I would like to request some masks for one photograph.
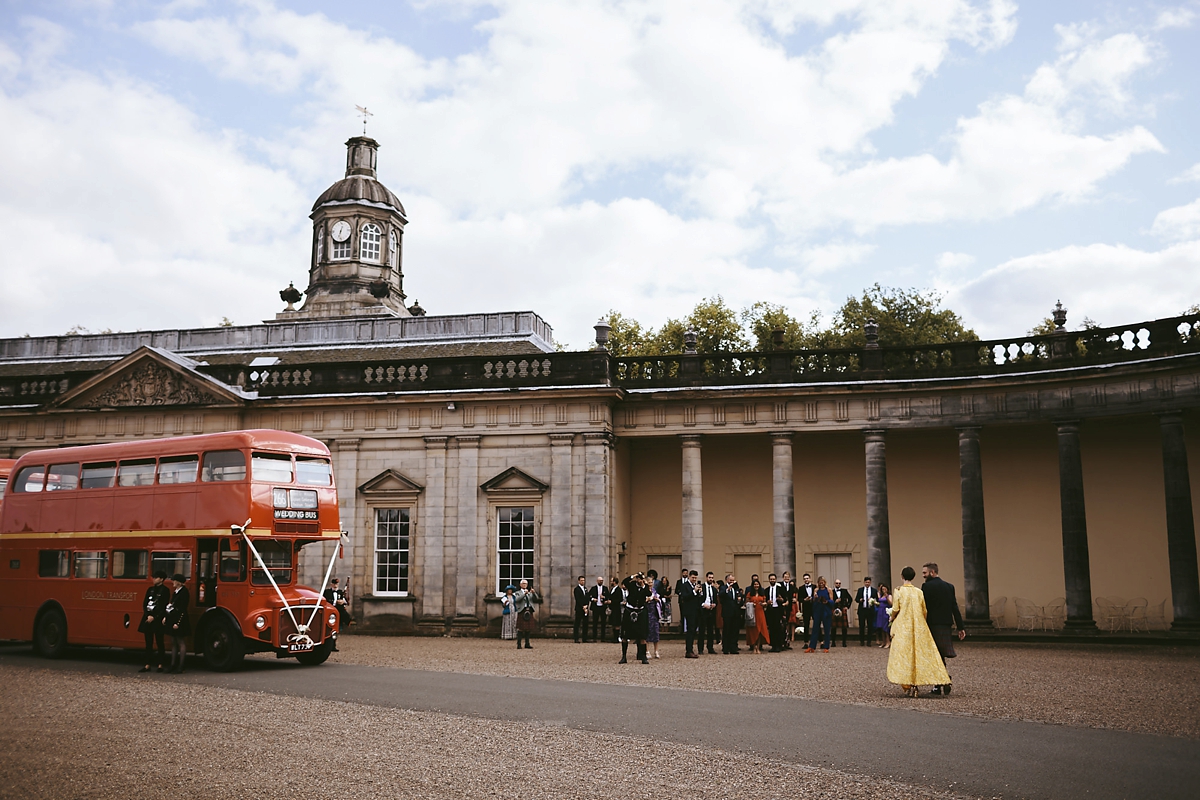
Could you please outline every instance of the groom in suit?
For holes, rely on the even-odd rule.
[[[860,646],[864,646],[875,640],[875,627],[876,607],[871,604],[872,600],[878,601],[878,591],[872,587],[872,580],[869,576],[864,578],[863,586],[859,588],[855,596],[858,619]]]
[[[922,587],[927,610],[926,621],[944,664],[947,659],[956,657],[953,641],[954,636],[953,627],[957,626],[957,636],[959,640],[965,639],[966,633],[960,611],[957,604],[954,586],[938,577],[938,564],[931,562],[923,566],[922,573],[925,580]],[[951,683],[935,687],[931,692],[936,695],[949,694],[951,690]]]
[[[693,648],[700,628],[702,596],[704,591],[699,583],[697,571],[693,570],[689,574],[689,580],[683,582],[678,593],[682,626],[686,643],[686,658],[691,659],[699,657]],[[700,648],[703,649],[703,642],[700,642]]]
[[[574,643],[580,643],[582,635],[582,643],[588,642],[587,633],[587,614],[589,597],[587,589],[585,576],[579,575],[577,584],[574,588]]]

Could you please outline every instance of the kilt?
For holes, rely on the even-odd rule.
[[[647,638],[649,629],[649,613],[647,608],[640,609],[625,609],[622,624],[622,632],[625,640],[643,640]]]
[[[533,632],[535,629],[535,615],[530,608],[517,613],[517,618],[516,627],[519,632]]]
[[[937,648],[941,656],[946,659],[954,658],[957,656],[954,645],[954,633],[951,626],[941,625],[930,625],[929,628]]]

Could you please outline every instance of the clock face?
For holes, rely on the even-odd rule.
[[[349,238],[351,231],[350,225],[345,220],[340,220],[331,227],[331,238],[337,242],[344,242]]]

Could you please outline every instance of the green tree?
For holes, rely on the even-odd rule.
[[[652,355],[649,349],[649,343],[654,334],[652,330],[645,329],[635,320],[625,316],[614,310],[610,310],[606,319],[611,327],[607,348],[615,357]]]
[[[649,344],[654,354],[676,354],[684,352],[684,335],[688,329],[697,333],[697,351],[702,353],[746,351],[749,346],[740,321],[738,312],[728,306],[721,296],[701,300],[684,320],[669,319],[652,337]]]
[[[919,290],[884,287],[877,283],[864,291],[861,297],[850,297],[834,315],[830,328],[819,332],[816,338],[818,347],[862,347],[866,342],[863,328],[869,318],[874,318],[879,327],[879,343],[884,346],[909,346],[978,340],[976,332],[965,327],[961,318],[956,312],[941,307],[941,295],[936,292],[923,293]]]
[[[741,318],[754,350],[762,352],[775,349],[774,330],[783,330],[783,349],[792,350],[807,349],[815,346],[814,342],[819,338],[821,318],[819,312],[814,311],[807,322],[798,320],[790,315],[784,306],[763,301],[759,301],[741,312]]]

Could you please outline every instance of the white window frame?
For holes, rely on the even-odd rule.
[[[317,231],[316,254],[316,260],[318,263],[322,261],[324,253],[324,228],[320,227]]]
[[[533,503],[525,505],[497,505],[495,511],[496,589],[498,595],[503,595],[505,587],[509,584],[519,586],[520,579],[528,579],[532,587],[537,585],[537,544],[538,532],[537,519],[539,506]],[[512,547],[512,525],[511,514],[515,511],[528,512],[528,518],[517,521],[523,528],[521,535],[522,541],[520,549]],[[505,566],[502,562],[504,553],[527,553],[528,557],[524,559],[519,572],[512,570],[512,563],[508,565],[510,572],[508,578],[504,577]],[[504,536],[508,538],[509,548],[501,547]],[[524,538],[531,539],[530,547],[524,546]]]
[[[379,264],[381,254],[382,230],[378,225],[372,222],[368,222],[361,226],[359,247],[360,253],[360,260]]]
[[[353,236],[349,236],[345,241],[339,242],[331,239],[330,255],[332,260],[347,260],[351,258],[352,252],[352,244]]]
[[[371,581],[372,595],[378,597],[405,597],[409,595],[413,577],[412,545],[413,541],[414,517],[412,505],[381,505],[372,507],[373,514],[372,527],[372,564]],[[407,536],[401,536],[398,532],[396,538],[407,540],[407,547],[392,549],[379,549],[380,518],[381,512],[397,512],[396,525],[407,526]],[[392,581],[392,578],[381,578],[379,571],[381,565],[380,553],[389,554],[405,554],[396,562],[395,567],[407,567],[407,574],[403,576],[397,575],[396,579],[398,588],[396,590],[380,589],[380,580]],[[406,520],[399,518],[406,515]]]
[[[389,256],[388,265],[394,269],[398,267],[398,238],[394,229],[389,232]]]

